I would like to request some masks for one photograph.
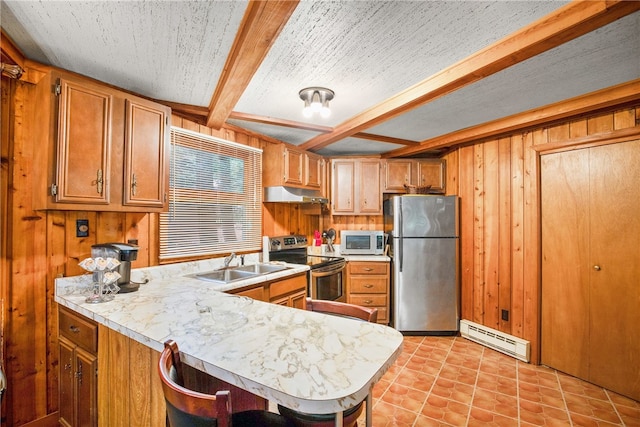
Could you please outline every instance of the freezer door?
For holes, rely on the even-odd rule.
[[[393,318],[394,328],[403,332],[458,332],[459,320],[458,250],[458,238],[426,239],[408,238],[393,243],[400,245],[403,259],[394,256],[393,265]],[[402,272],[398,266],[402,262]]]
[[[393,230],[393,236],[401,238],[418,237],[458,237],[458,196],[417,195],[406,195],[404,196],[395,196],[392,200]]]

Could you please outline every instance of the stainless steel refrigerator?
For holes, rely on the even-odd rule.
[[[384,200],[384,211],[385,231],[389,233],[390,251],[392,259],[392,324],[394,328],[406,334],[427,334],[440,335],[455,334],[459,329],[460,307],[459,274],[459,249],[458,196],[422,195],[396,195]]]

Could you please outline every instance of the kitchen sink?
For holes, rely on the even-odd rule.
[[[219,270],[196,274],[195,277],[201,280],[222,283],[229,283],[275,272],[287,269],[287,267],[282,265],[264,264],[252,264],[241,266],[224,268]]]
[[[249,265],[234,267],[233,268],[234,271],[245,271],[254,273],[259,274],[267,274],[287,269],[287,267],[283,265],[267,264],[253,264]]]
[[[254,272],[248,271],[237,270],[234,268],[230,269],[218,270],[204,273],[196,274],[195,277],[201,280],[222,283],[228,283],[253,277],[260,275]]]

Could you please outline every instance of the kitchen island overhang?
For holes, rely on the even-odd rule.
[[[198,280],[189,276],[210,267],[197,263],[134,270],[131,277],[150,280],[138,292],[118,295],[111,303],[85,304],[82,289],[90,278],[82,276],[56,279],[56,302],[89,318],[158,352],[162,350],[164,341],[170,338],[178,342],[185,362],[192,367],[271,401],[299,411],[322,414],[343,411],[365,400],[372,388],[398,357],[402,349],[402,334],[386,326],[311,312],[226,294],[232,288]],[[248,281],[267,281],[305,272],[308,267],[291,265],[288,270]],[[233,286],[245,286],[250,283],[242,281]]]

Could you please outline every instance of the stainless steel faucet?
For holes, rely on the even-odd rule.
[[[231,262],[236,256],[235,252],[233,252],[227,257],[225,257],[224,262],[224,268],[227,268]]]

